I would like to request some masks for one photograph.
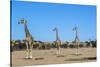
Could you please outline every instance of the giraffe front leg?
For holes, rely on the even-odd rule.
[[[79,50],[79,44],[80,43],[76,42],[76,55],[80,54],[79,53],[78,48]]]
[[[33,47],[31,42],[29,42],[30,47],[29,52],[29,58],[32,59],[32,47]]]
[[[57,49],[57,53],[55,54],[59,55],[58,48]]]
[[[26,42],[26,43],[26,55],[25,59],[28,59],[29,57],[29,50],[28,47],[29,49],[28,42]]]
[[[57,43],[57,55],[60,55],[60,43]]]
[[[60,47],[58,45],[57,50],[57,55],[60,55]]]
[[[60,55],[60,48],[59,46],[58,55]]]
[[[32,49],[30,49],[29,56],[30,59],[32,59]]]

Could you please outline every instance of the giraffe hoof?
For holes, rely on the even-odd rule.
[[[32,59],[32,56],[30,56],[29,59]]]
[[[28,57],[23,58],[26,59],[28,59]]]
[[[30,60],[32,60],[32,58],[27,58]]]
[[[26,60],[29,58],[24,58]]]
[[[33,58],[23,58],[26,60],[31,60]]]

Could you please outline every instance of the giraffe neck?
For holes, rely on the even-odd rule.
[[[59,38],[58,31],[56,28],[56,40],[61,40]]]
[[[26,24],[24,24],[25,29],[25,33],[26,37],[27,37],[31,36]]]
[[[78,32],[76,28],[76,34],[75,41],[79,41]]]

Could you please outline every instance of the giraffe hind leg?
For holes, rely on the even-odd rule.
[[[25,59],[28,59],[29,57],[29,46],[27,41],[26,44],[26,55]]]

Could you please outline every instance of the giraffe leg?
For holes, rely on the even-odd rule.
[[[77,42],[77,53],[79,56],[79,42]]]
[[[59,50],[57,50],[57,55],[59,55]]]
[[[79,44],[80,43],[76,42],[76,55],[80,54],[79,53],[78,48],[79,48]]]
[[[58,50],[57,48],[56,54],[58,55]]]
[[[58,55],[60,55],[60,48],[59,46]]]
[[[29,56],[30,59],[32,59],[32,49],[30,49]]]
[[[60,48],[58,47],[57,51],[57,55],[60,55]]]
[[[26,42],[26,43],[26,55],[25,59],[28,59],[29,57],[29,50],[28,47],[29,49],[28,42]]]
[[[57,48],[56,54],[58,55],[58,45]]]
[[[57,50],[57,55],[60,55],[60,45],[59,47],[60,43],[58,43]]]
[[[60,54],[60,47],[61,43],[59,41],[59,56]]]
[[[76,47],[76,56],[77,54],[77,42],[75,43]]]
[[[60,53],[60,50],[58,45],[57,47],[57,55],[61,54]]]
[[[29,54],[29,58],[32,59],[32,47],[33,47],[31,42],[29,42],[30,47]]]

